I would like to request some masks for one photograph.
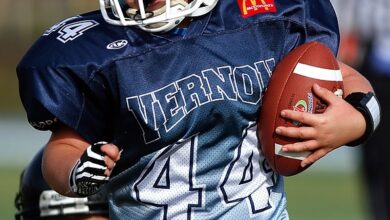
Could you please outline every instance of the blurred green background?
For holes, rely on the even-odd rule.
[[[98,0],[86,0],[82,1],[74,0],[57,1],[51,0],[0,0],[0,7],[0,148],[0,220],[7,220],[12,219],[15,212],[14,203],[14,198],[18,188],[20,171],[27,164],[34,154],[45,142],[50,134],[46,132],[36,131],[28,125],[18,94],[18,87],[15,69],[18,62],[31,45],[44,31],[57,22],[67,17],[98,8]],[[286,188],[288,200],[288,209],[292,220],[348,219],[361,220],[368,219],[368,213],[363,182],[359,170],[359,149],[339,149],[303,173],[293,177],[286,178]]]

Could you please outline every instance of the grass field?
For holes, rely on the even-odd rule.
[[[0,167],[0,219],[3,220],[10,220],[14,219],[15,208],[14,205],[14,199],[19,187],[19,178],[22,168],[16,167],[7,168],[3,167]]]
[[[290,215],[290,219],[295,220],[344,220],[348,219],[359,220],[365,220],[369,219],[367,206],[361,181],[362,181],[360,176],[352,173],[338,172],[340,173],[322,172],[307,172],[307,171],[296,176],[285,178],[288,206],[288,210]]]
[[[291,220],[343,220],[347,219],[360,220],[364,220],[368,219],[366,206],[363,202],[364,200],[360,177],[354,174],[341,172],[342,173],[330,173],[306,172],[296,176],[285,178],[288,203],[288,209]],[[5,168],[0,166],[0,220],[12,220],[15,212],[14,204],[14,200],[18,187],[19,176],[21,168],[17,167]]]

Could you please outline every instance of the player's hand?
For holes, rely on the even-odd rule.
[[[300,127],[286,127],[280,126],[276,128],[276,133],[283,136],[300,139],[303,141],[292,144],[283,145],[282,150],[288,152],[312,151],[312,153],[305,159],[301,162],[301,166],[305,166],[313,163],[321,158],[331,151],[341,146],[357,139],[364,134],[366,124],[363,115],[347,102],[333,94],[332,92],[315,84],[312,89],[316,95],[328,104],[328,106],[325,112],[320,114],[314,114],[289,110],[284,110],[280,113],[282,117],[295,121],[301,122],[304,125]]]
[[[103,184],[107,183],[114,167],[116,162],[120,159],[120,152],[118,147],[112,144],[108,144],[107,142],[98,142],[88,147],[77,162],[71,171],[69,179],[71,190],[77,194],[81,196],[88,196],[93,194],[97,192]]]

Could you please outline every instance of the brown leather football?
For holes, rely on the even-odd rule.
[[[327,106],[325,102],[316,97],[312,91],[313,84],[316,83],[323,87],[332,91],[337,95],[342,96],[343,90],[343,84],[341,72],[337,61],[331,50],[323,44],[318,42],[308,42],[296,48],[286,55],[276,66],[272,74],[267,90],[264,95],[259,119],[258,120],[258,138],[262,149],[268,162],[273,170],[284,176],[289,176],[297,174],[306,169],[300,166],[301,161],[311,153],[309,152],[290,153],[281,151],[281,145],[299,142],[299,139],[288,138],[277,135],[275,132],[276,127],[281,126],[305,126],[297,122],[285,119],[280,116],[280,112],[285,109],[288,109],[316,114],[324,112]]]

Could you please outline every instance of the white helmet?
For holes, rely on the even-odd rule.
[[[133,26],[135,25],[148,32],[166,32],[177,26],[185,17],[194,17],[203,15],[212,10],[219,0],[193,0],[188,3],[188,0],[165,0],[165,6],[162,7],[153,11],[148,11],[146,10],[148,3],[152,0],[133,0],[138,2],[139,9],[129,8],[124,2],[124,0],[99,0],[101,13],[107,22],[114,25],[127,26]],[[112,10],[112,15],[107,11]]]

